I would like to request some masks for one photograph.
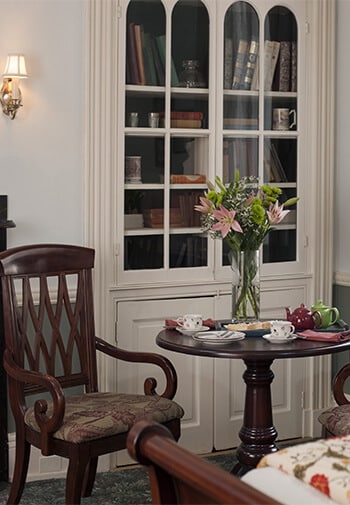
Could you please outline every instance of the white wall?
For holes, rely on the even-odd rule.
[[[83,217],[82,201],[83,187],[83,108],[84,8],[85,0],[0,0],[0,76],[3,72],[8,52],[25,53],[29,78],[20,82],[23,99],[23,106],[12,121],[0,111],[0,194],[7,194],[9,201],[9,218],[14,220],[17,227],[8,231],[8,247],[26,243],[51,242],[82,243]]]
[[[335,204],[334,227],[335,235],[334,246],[334,271],[340,274],[350,274],[350,269],[350,153],[350,97],[349,93],[350,73],[349,55],[350,39],[349,21],[350,19],[350,0],[337,0],[337,44],[336,75],[336,107],[335,142]],[[327,201],[323,203],[327,206]]]

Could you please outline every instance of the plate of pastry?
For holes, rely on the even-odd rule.
[[[225,329],[233,331],[244,332],[248,336],[261,336],[267,334],[269,334],[271,330],[270,325],[270,321],[253,321],[255,322],[250,322],[228,323],[223,325]]]

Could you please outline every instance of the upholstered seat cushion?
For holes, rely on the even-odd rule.
[[[344,505],[350,504],[350,436],[336,437],[314,441],[289,447],[273,453],[265,455],[258,464],[259,468],[267,467],[272,467],[295,477],[312,486],[325,494],[335,502]]]
[[[75,443],[79,443],[112,435],[125,432],[139,419],[146,418],[162,423],[182,417],[184,413],[183,409],[175,402],[159,396],[154,396],[131,394],[101,393],[91,393],[66,397],[66,404],[64,422],[58,431],[54,433],[55,438]],[[34,408],[30,407],[25,414],[25,424],[39,432],[39,428],[35,419]],[[52,412],[52,403],[48,401],[48,417]]]
[[[350,434],[350,404],[346,404],[337,406],[322,412],[318,418],[319,422],[332,434],[338,436],[344,436]]]

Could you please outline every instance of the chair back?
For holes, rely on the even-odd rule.
[[[60,382],[62,388],[85,386],[87,392],[97,391],[95,336],[93,312],[92,271],[94,263],[94,249],[68,245],[40,244],[9,249],[0,254],[0,273],[2,288],[2,298],[4,314],[12,316],[4,318],[5,347],[15,364],[29,371],[39,372],[53,376]],[[13,408],[19,403],[23,405],[25,395],[42,392],[42,386],[33,384],[24,384],[9,377],[10,400]]]

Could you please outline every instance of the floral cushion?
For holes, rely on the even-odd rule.
[[[293,475],[322,492],[339,504],[350,504],[350,435],[343,437],[335,437],[297,445],[266,455],[261,460],[258,465],[259,468],[268,466],[276,468],[290,475]]]
[[[344,436],[350,434],[350,404],[346,404],[334,407],[323,412],[318,418],[319,422],[331,433],[338,436]]]
[[[183,417],[184,413],[183,409],[175,402],[159,396],[155,396],[131,394],[101,393],[90,393],[81,395],[66,397],[66,404],[64,420],[62,426],[54,434],[54,438],[71,442],[77,443],[125,432],[138,420],[145,417],[160,423]],[[25,414],[25,423],[36,431],[41,431],[35,419],[34,408],[30,407]],[[52,403],[48,401],[48,416],[52,411]]]

